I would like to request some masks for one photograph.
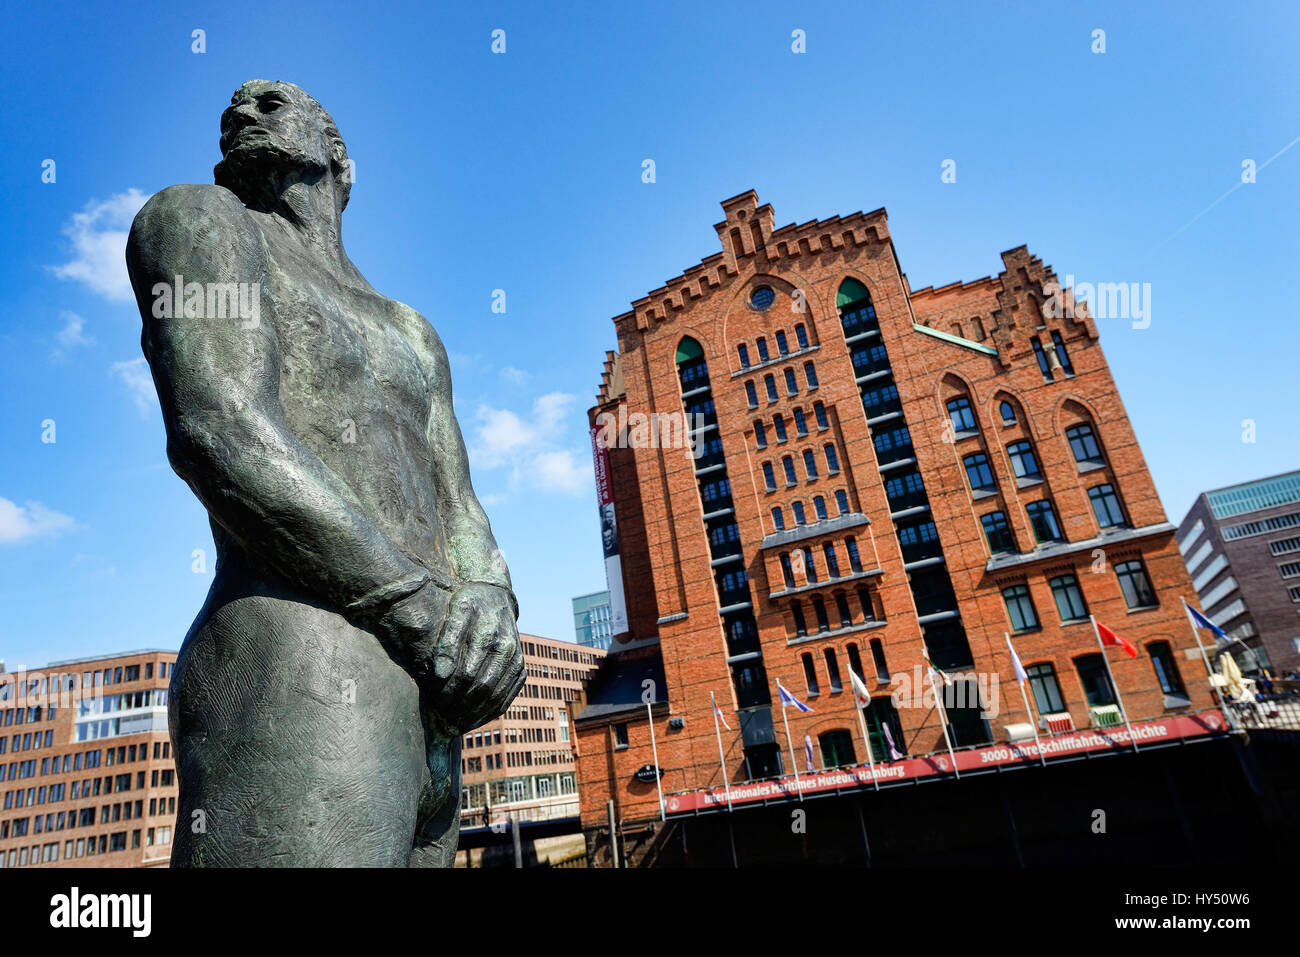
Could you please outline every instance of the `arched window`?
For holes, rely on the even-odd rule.
[[[763,337],[758,337],[756,344],[760,361],[767,361],[770,357],[766,339]]]
[[[793,458],[787,455],[782,460],[787,485],[792,485],[797,484],[797,478]]]
[[[857,595],[864,614],[865,621],[874,621],[876,618],[874,608],[874,604],[869,589],[865,587],[859,587],[857,590]]]
[[[804,671],[807,693],[809,697],[820,695],[820,690],[814,660],[812,654],[805,652],[801,656]]]
[[[762,421],[754,421],[754,430],[756,446],[759,449],[766,448],[767,444],[766,432],[765,427]]]
[[[775,335],[779,355],[784,356],[789,353],[788,343],[786,333],[782,330],[778,330]]]
[[[847,494],[845,490],[841,489],[835,492],[835,497],[838,514],[847,514],[849,511],[849,504]]]
[[[836,310],[841,316],[844,333],[847,338],[879,329],[874,307],[868,289],[856,279],[848,278],[839,287],[836,298]]]
[[[839,466],[838,459],[835,447],[831,444],[828,444],[824,447],[824,451],[829,475],[836,475],[839,471]]]
[[[1082,423],[1066,429],[1065,434],[1076,462],[1081,465],[1094,464],[1101,464],[1105,461],[1091,424]]]
[[[1057,357],[1067,377],[1072,377],[1075,373],[1074,368],[1067,353],[1064,341],[1061,335],[1058,331],[1052,331],[1051,336],[1052,342],[1056,352]]]
[[[835,649],[829,647],[824,649],[824,656],[826,664],[829,681],[829,690],[833,694],[843,691],[841,674]]]
[[[796,636],[806,636],[807,633],[806,624],[801,604],[796,601],[791,604],[792,615],[795,627],[795,632]]]
[[[829,630],[829,621],[824,601],[821,597],[813,597],[812,602],[817,621],[819,633]],[[814,580],[810,574],[810,581]]]
[[[806,473],[809,481],[817,479],[818,475],[816,460],[811,450],[803,450],[803,456]]]
[[[1014,473],[1017,479],[1041,479],[1041,473],[1031,445],[1028,441],[1019,441],[1007,445],[1007,453],[1010,459]]]
[[[849,627],[852,623],[852,614],[848,602],[847,597],[844,592],[839,591],[835,593],[834,598],[842,627]],[[856,646],[849,645],[849,651],[851,664],[855,664],[853,658],[856,654]]]
[[[831,730],[819,735],[819,746],[824,769],[851,766],[857,763],[852,735],[848,730]]]
[[[779,443],[783,443],[787,441],[787,433],[784,419],[782,415],[778,413],[773,418],[773,424],[776,437]]]
[[[806,330],[804,324],[796,324],[795,331],[796,338],[799,348],[804,349],[809,347],[809,342]]]
[[[778,506],[772,508],[771,513],[773,524],[776,531],[785,530],[785,523],[782,509]]]
[[[900,760],[906,756],[905,744],[902,728],[892,701],[887,694],[872,699],[870,705],[863,710],[874,760],[878,762],[887,762]]]
[[[808,434],[806,417],[802,408],[797,408],[793,410],[793,414],[797,435],[804,436]]]
[[[778,401],[779,397],[775,381],[775,377],[771,373],[765,376],[764,382],[769,403]]]
[[[1187,697],[1169,641],[1156,641],[1148,644],[1147,649],[1160,686],[1164,694],[1172,696]]]
[[[808,389],[815,390],[819,386],[814,364],[811,360],[804,363],[804,371]]]
[[[792,504],[792,509],[796,526],[804,526],[806,521],[804,507],[802,502],[797,501]]]
[[[825,499],[819,495],[814,497],[813,502],[814,510],[818,520],[826,520],[828,516]]]
[[[738,345],[738,346],[738,355],[741,367],[744,368],[748,368],[750,364],[750,359],[746,343]]]
[[[850,668],[859,679],[865,680],[859,649],[856,643],[849,642],[846,647],[846,650],[849,661]]]
[[[1011,402],[1004,400],[999,403],[999,413],[1004,426],[1014,425],[1017,421],[1017,417],[1015,409]]]
[[[779,557],[782,570],[784,583],[787,588],[795,587],[796,581],[793,570],[791,559],[789,554],[783,553]]]
[[[851,569],[853,573],[861,573],[863,569],[857,544],[855,539],[851,537],[846,539],[846,548],[849,556]]]
[[[947,401],[946,406],[954,432],[958,434],[975,431],[977,427],[969,399],[963,395]]]
[[[881,639],[876,638],[871,640],[870,645],[873,658],[873,665],[876,672],[877,680],[888,683],[891,679],[891,675],[887,664]]]
[[[788,396],[795,396],[798,392],[798,388],[796,378],[793,369],[789,368],[784,370],[784,377]]]
[[[840,573],[837,555],[834,546],[832,542],[825,542],[823,545],[823,551],[827,564],[828,574],[833,578],[839,577]]]
[[[819,430],[824,430],[829,428],[829,422],[826,410],[824,406],[821,402],[816,402],[813,407],[815,416]]]
[[[745,382],[745,388],[748,405],[751,409],[757,408],[759,404],[754,381],[750,380]]]
[[[762,465],[762,470],[764,477],[766,491],[771,492],[776,490],[776,481],[772,464],[771,462],[764,462]]]

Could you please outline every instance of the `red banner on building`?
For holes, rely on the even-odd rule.
[[[810,794],[872,786],[872,767],[862,766],[801,774],[797,784],[794,776],[736,785],[729,790],[732,806],[771,800],[796,799],[799,793]],[[1220,711],[1216,710],[1132,724],[1139,744],[1204,736],[1229,730]],[[1131,748],[1128,729],[1122,727],[1108,731],[1084,730],[1042,739],[1042,749],[1046,757]],[[957,768],[965,773],[1018,763],[1038,763],[1039,749],[1031,740],[1017,745],[1004,744],[955,752]],[[946,751],[921,758],[907,758],[894,762],[878,762],[874,769],[876,779],[883,785],[953,772],[952,763]],[[728,807],[728,796],[725,787],[664,796],[668,816]]]
[[[617,525],[607,449],[600,438],[606,433],[601,429],[593,427],[590,431],[607,584],[610,598],[611,620],[613,640],[612,648],[624,648],[632,646],[625,640],[620,642],[620,636],[627,640],[629,627],[620,558]]]

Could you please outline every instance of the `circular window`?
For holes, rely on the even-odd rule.
[[[750,303],[755,309],[761,310],[765,310],[771,306],[775,299],[775,293],[771,287],[761,286],[753,290],[751,294]]]

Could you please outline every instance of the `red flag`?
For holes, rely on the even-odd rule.
[[[1096,626],[1103,645],[1113,645],[1121,648],[1132,658],[1138,658],[1138,650],[1133,644],[1104,625],[1098,622]]]

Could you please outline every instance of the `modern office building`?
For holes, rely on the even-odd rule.
[[[1101,746],[1126,738],[1117,687],[1138,739],[1202,734],[1215,726],[1205,671],[1178,597],[1194,595],[1186,569],[1086,308],[1023,246],[1004,253],[999,275],[913,290],[901,268],[884,210],[775,228],[773,211],[751,191],[722,202],[725,219],[714,226],[721,249],[614,317],[619,350],[607,354],[596,406],[589,412],[612,487],[630,634],[597,672],[575,714],[583,824],[591,835],[606,825],[611,800],[622,822],[657,819],[661,788],[669,815],[754,795],[764,801],[795,798],[794,772],[854,769],[819,780],[818,788],[863,787],[863,774],[903,779],[1025,756],[993,743],[1032,744],[1036,727],[1054,753]],[[684,417],[691,430],[686,444],[612,425]],[[1099,648],[1090,615],[1134,644],[1137,657]],[[1032,711],[1023,706],[1008,649],[1007,632],[1028,674]],[[849,672],[867,685],[867,758]],[[781,707],[778,683],[813,710]],[[943,709],[934,707],[932,675],[942,680]]]
[[[521,633],[527,677],[523,689],[503,715],[465,735],[462,744],[462,819],[465,827],[483,823],[485,811],[489,821],[510,817],[526,820],[577,815],[577,791],[569,709],[583,685],[605,654],[603,650]]]
[[[1202,610],[1232,638],[1241,641],[1232,652],[1244,670],[1263,666],[1283,675],[1300,669],[1300,470],[1201,493],[1178,527],[1177,539]]]
[[[607,590],[577,597],[572,599],[576,640],[579,645],[608,651],[612,638],[612,628],[610,594]]]
[[[0,815],[0,866],[140,867],[168,865],[175,822],[177,789],[167,722],[167,691],[176,652],[152,649],[115,655],[54,662],[42,669],[0,673],[0,771],[3,775],[3,811]]]

